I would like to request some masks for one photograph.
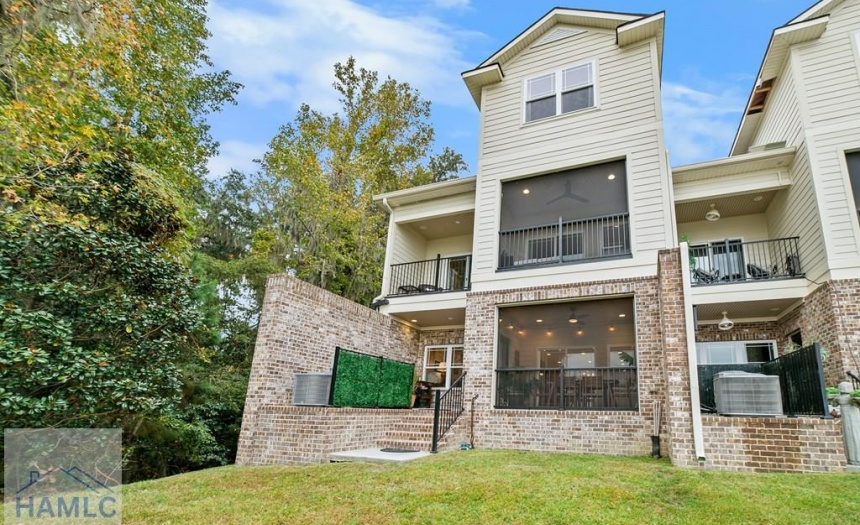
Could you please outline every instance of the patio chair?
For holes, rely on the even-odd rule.
[[[772,274],[768,271],[754,264],[750,263],[747,266],[747,270],[750,275],[754,279],[767,279],[771,278]]]
[[[419,292],[419,288],[415,286],[411,285],[402,285],[398,287],[398,291],[403,294],[408,294],[417,293]]]
[[[693,276],[697,284],[707,284],[715,282],[719,279],[719,270],[714,270],[714,272],[708,272],[704,270],[696,268],[697,269],[693,269]]]
[[[442,291],[443,290],[439,287],[435,285],[431,284],[420,284],[418,288],[419,291],[423,293]]]

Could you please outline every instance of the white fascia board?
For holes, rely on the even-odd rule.
[[[783,280],[765,280],[732,284],[723,284],[699,286],[692,287],[692,294],[693,304],[724,304],[738,302],[784,299],[799,299],[804,297],[811,291],[805,279],[785,279]]]
[[[674,183],[674,203],[678,204],[728,196],[777,190],[785,188],[793,184],[786,169],[748,174],[738,174],[724,177],[678,183]]]

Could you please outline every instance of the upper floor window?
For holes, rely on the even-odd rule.
[[[556,71],[527,79],[525,83],[525,121],[528,122],[595,106],[594,62],[588,63]]]
[[[860,216],[860,151],[856,151],[847,153],[846,154],[846,158],[850,181],[851,185],[856,209]]]

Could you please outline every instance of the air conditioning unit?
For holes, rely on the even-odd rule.
[[[293,394],[293,405],[306,405],[323,406],[328,404],[331,380],[331,373],[304,373],[295,375]]]
[[[761,374],[738,371],[724,371],[716,374],[714,381],[714,391],[718,414],[744,416],[748,415],[763,416],[772,416],[783,415],[783,411],[779,377]]]

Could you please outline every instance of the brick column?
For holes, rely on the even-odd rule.
[[[692,406],[690,394],[690,378],[686,331],[686,315],[684,302],[683,281],[679,249],[661,250],[658,257],[659,300],[661,312],[661,324],[663,344],[663,367],[666,384],[665,392],[664,419],[668,435],[668,450],[673,464],[680,466],[696,466],[692,419]]]

